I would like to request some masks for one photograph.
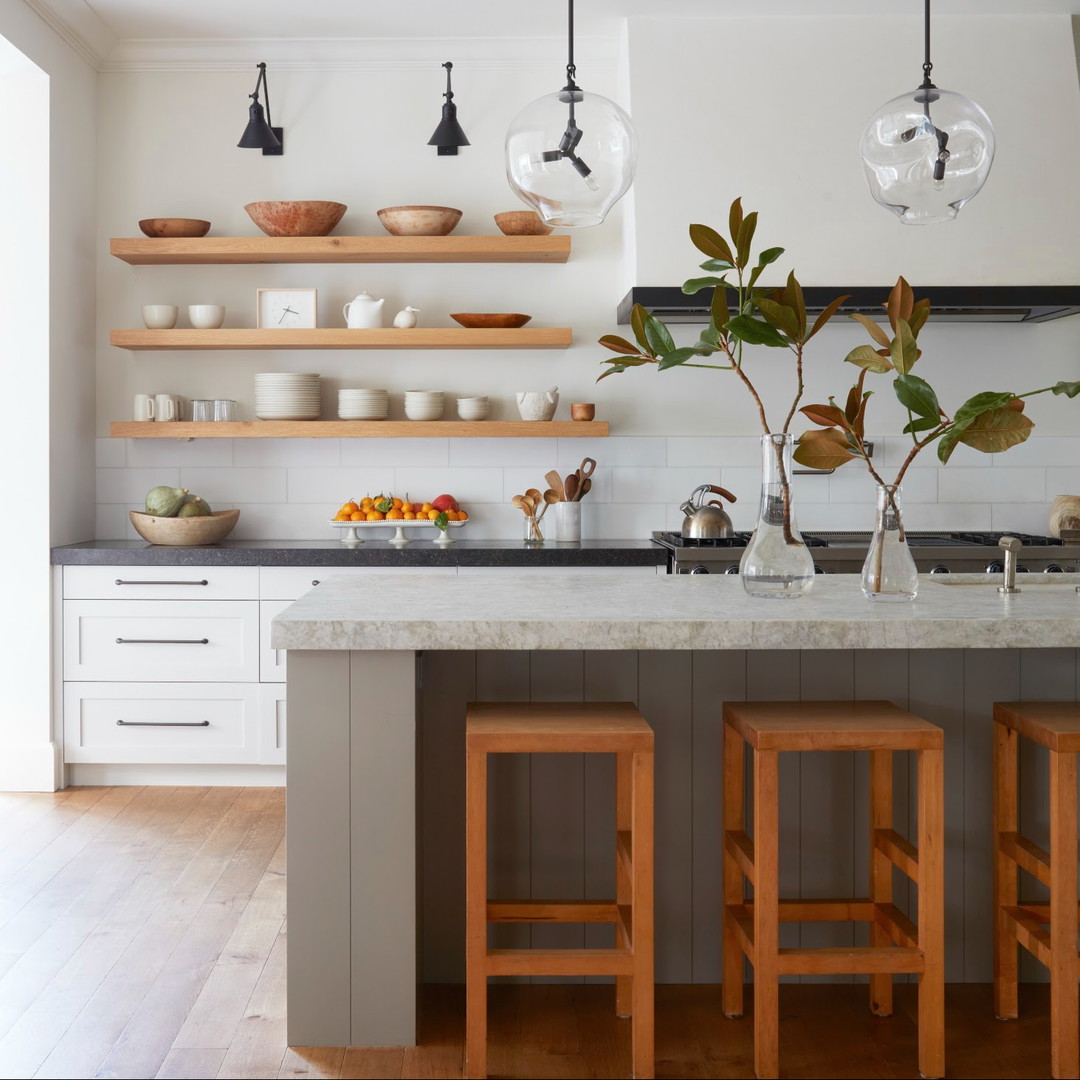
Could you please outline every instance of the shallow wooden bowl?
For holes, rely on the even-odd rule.
[[[494,220],[503,234],[508,235],[548,235],[553,231],[553,227],[544,223],[542,218],[535,211],[512,211],[494,214]]]
[[[246,204],[244,208],[253,221],[266,235],[274,237],[296,236],[301,237],[326,236],[335,228],[347,210],[347,205],[330,201],[301,200],[297,201],[265,201]]]
[[[463,326],[469,328],[520,328],[531,320],[531,316],[518,313],[455,313],[450,317]]]
[[[398,236],[437,236],[448,235],[456,226],[462,217],[462,211],[454,208],[438,206],[417,206],[386,207],[377,211],[380,221],[389,233]]]
[[[147,237],[156,238],[203,237],[210,230],[211,222],[200,219],[176,218],[154,218],[139,220],[139,226],[141,230]]]
[[[174,517],[168,518],[137,511],[128,511],[131,523],[140,536],[150,543],[165,546],[197,546],[215,544],[225,539],[235,526],[241,513],[239,509],[212,512],[209,516],[184,518]]]
[[[1059,495],[1054,498],[1051,509],[1049,520],[1049,532],[1052,537],[1061,539],[1064,534],[1074,534],[1080,531],[1080,496],[1068,495]]]

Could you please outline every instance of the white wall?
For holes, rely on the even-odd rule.
[[[49,545],[86,538],[94,521],[92,336],[95,281],[91,252],[93,245],[95,75],[79,56],[19,0],[0,0],[0,28],[4,73],[0,80],[6,120],[0,185],[9,219],[5,234],[7,257],[0,272],[5,310],[0,335],[5,357],[5,399],[9,413],[0,442],[5,472],[5,496],[24,522],[17,530],[8,529],[0,548],[8,573],[0,666],[0,789],[51,788],[56,780],[56,752],[51,735],[51,658]]]
[[[243,507],[238,536],[328,538],[324,517],[344,498],[393,485],[420,494],[450,489],[474,506],[471,536],[518,536],[520,515],[504,503],[558,461],[573,465],[588,448],[602,466],[585,529],[597,536],[639,536],[676,518],[673,508],[697,482],[713,481],[737,488],[741,517],[756,500],[756,419],[740,388],[721,372],[633,372],[593,385],[603,354],[594,339],[615,329],[615,306],[630,284],[677,284],[695,272],[698,256],[685,237],[690,220],[721,221],[736,193],[762,213],[761,239],[786,246],[805,284],[889,283],[899,274],[936,283],[1078,282],[1080,259],[1072,243],[1080,218],[1069,188],[1080,164],[1080,94],[1068,17],[947,18],[934,25],[939,82],[981,100],[997,124],[1000,151],[986,190],[947,226],[905,229],[869,198],[855,147],[865,119],[879,103],[919,81],[919,19],[631,19],[616,63],[579,65],[582,83],[630,105],[642,144],[638,182],[605,227],[574,233],[574,253],[566,266],[151,267],[134,270],[104,254],[109,236],[134,234],[138,217],[171,214],[208,217],[218,234],[254,233],[241,204],[255,198],[322,196],[351,205],[339,232],[377,232],[376,207],[417,200],[464,208],[462,232],[492,232],[489,213],[515,206],[502,174],[502,135],[516,108],[551,88],[560,62],[489,55],[480,41],[458,43],[474,60],[454,64],[460,118],[474,144],[453,160],[424,145],[438,117],[440,54],[398,62],[391,42],[383,66],[270,67],[276,122],[286,125],[286,154],[279,160],[235,149],[254,69],[191,71],[126,70],[102,76],[99,225],[98,434],[129,414],[131,395],[139,390],[236,397],[250,417],[253,372],[278,368],[320,371],[325,377],[324,416],[331,416],[337,386],[385,386],[395,395],[416,385],[497,397],[496,419],[514,417],[513,391],[559,384],[564,401],[593,400],[617,437],[585,447],[571,440],[497,444],[460,441],[163,443],[99,441],[98,536],[129,536],[126,513],[155,482],[195,484],[212,503]],[[340,305],[363,287],[386,298],[390,312],[409,302],[421,308],[425,325],[450,325],[449,310],[525,310],[538,325],[573,325],[577,344],[567,352],[443,353],[127,354],[106,345],[108,328],[137,325],[142,302],[225,302],[231,326],[253,326],[255,288],[264,285],[317,285],[321,325],[340,325]],[[988,458],[959,451],[945,473],[928,457],[910,480],[909,501],[926,508],[911,526],[1043,529],[1050,497],[1080,486],[1077,444],[1078,403],[1042,397],[1029,406],[1039,437],[1013,455]],[[980,389],[1026,389],[1080,376],[1080,318],[1041,326],[933,326],[923,331],[923,373],[938,387],[947,410]],[[807,477],[800,519],[805,527],[869,524],[871,493],[865,476]],[[863,332],[847,322],[820,334],[809,355],[808,395],[844,394],[851,370],[839,362]],[[884,386],[872,405],[871,432],[895,434],[906,420]],[[789,399],[782,359],[764,358],[763,391],[774,413]]]

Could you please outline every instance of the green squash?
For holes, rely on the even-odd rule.
[[[211,513],[211,509],[208,503],[204,501],[201,497],[193,496],[180,507],[178,514],[180,518],[209,516]]]
[[[153,487],[147,494],[145,500],[145,511],[150,514],[162,517],[175,517],[187,500],[188,489],[175,488],[165,485]]]

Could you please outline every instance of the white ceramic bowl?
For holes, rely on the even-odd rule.
[[[225,305],[207,304],[195,304],[188,306],[187,310],[189,322],[193,328],[204,329],[216,329],[221,327],[225,321],[226,309]]]
[[[443,406],[441,402],[437,405],[419,404],[406,401],[404,411],[407,419],[419,421],[432,421],[440,419],[443,414]]]
[[[457,399],[457,411],[460,418],[466,421],[478,421],[486,419],[490,410],[488,397],[473,397]]]

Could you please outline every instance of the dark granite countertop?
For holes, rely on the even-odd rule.
[[[455,566],[558,567],[589,566],[654,566],[666,563],[666,552],[648,539],[562,543],[548,542],[538,547],[526,547],[521,540],[463,540],[444,547],[418,540],[400,549],[386,541],[365,541],[361,546],[348,546],[336,541],[226,541],[217,545],[193,547],[171,547],[151,545],[139,540],[111,540],[89,541],[52,548],[51,562],[56,565],[267,566],[378,566],[382,567]]]

